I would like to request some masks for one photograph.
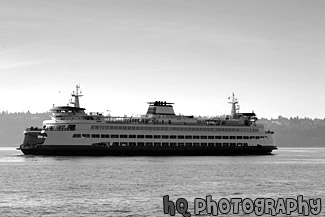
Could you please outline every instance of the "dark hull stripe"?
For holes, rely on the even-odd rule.
[[[253,155],[269,155],[272,151],[278,149],[274,146],[264,146],[256,147],[258,146],[235,147],[167,147],[109,147],[110,148],[104,147],[80,146],[43,146],[36,148],[19,148],[25,155],[39,155],[62,156],[210,156]]]

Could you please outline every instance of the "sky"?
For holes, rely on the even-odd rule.
[[[241,112],[255,112],[258,117],[276,118],[280,115],[287,117],[325,118],[325,60],[325,1],[317,0],[244,0],[75,0],[0,0],[0,111],[19,112],[46,112],[54,105],[67,105],[76,84],[80,84],[84,95],[80,100],[81,106],[86,108],[88,112],[104,112],[116,116],[146,114],[149,101],[165,101],[174,103],[175,114],[209,116],[230,114],[230,106],[228,98],[234,92],[239,102]]]

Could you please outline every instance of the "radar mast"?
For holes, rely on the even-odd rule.
[[[72,100],[69,102],[75,106],[73,107],[80,108],[79,100],[79,96],[80,97],[84,95],[81,95],[81,89],[79,93],[80,85],[76,85],[76,92],[74,92],[70,95],[73,97],[74,97],[74,103]]]
[[[229,99],[231,98],[231,102],[228,103],[232,104],[231,111],[231,118],[236,119],[237,117],[237,112],[239,109],[239,105],[236,106],[237,103],[238,105],[238,100],[239,99],[235,98],[235,94],[233,92],[232,97],[231,97],[227,98]]]

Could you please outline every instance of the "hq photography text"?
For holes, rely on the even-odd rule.
[[[279,198],[275,199],[271,198],[258,198],[254,199],[246,198],[222,198],[218,200],[213,200],[211,195],[209,195],[204,198],[194,198],[194,215],[209,215],[216,216],[224,214],[251,214],[253,213],[258,216],[262,216],[264,214],[275,216],[280,215],[290,215],[295,212],[301,215],[308,216],[313,215],[317,215],[321,213],[321,198],[304,199],[302,195],[297,196],[297,198]],[[184,198],[179,198],[174,202],[169,199],[169,195],[165,195],[163,198],[163,213],[174,217],[177,212],[184,217],[189,217],[193,214],[189,212],[189,202]]]

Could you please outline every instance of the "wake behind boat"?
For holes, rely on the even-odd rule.
[[[257,119],[255,113],[238,113],[238,102],[233,93],[231,104],[232,106],[231,115],[224,118],[212,118],[202,119],[191,116],[175,115],[172,104],[164,101],[149,102],[149,107],[146,114],[139,117],[117,117],[105,116],[100,113],[86,113],[85,108],[81,108],[79,102],[80,93],[78,84],[75,91],[72,95],[74,99],[73,106],[58,106],[51,109],[51,120],[45,120],[42,127],[30,127],[25,130],[23,144],[18,148],[26,155],[67,155],[122,156],[162,156],[181,155],[186,156],[215,155],[263,155],[268,154],[277,149],[274,143],[274,132],[265,129],[264,125],[256,123]]]

